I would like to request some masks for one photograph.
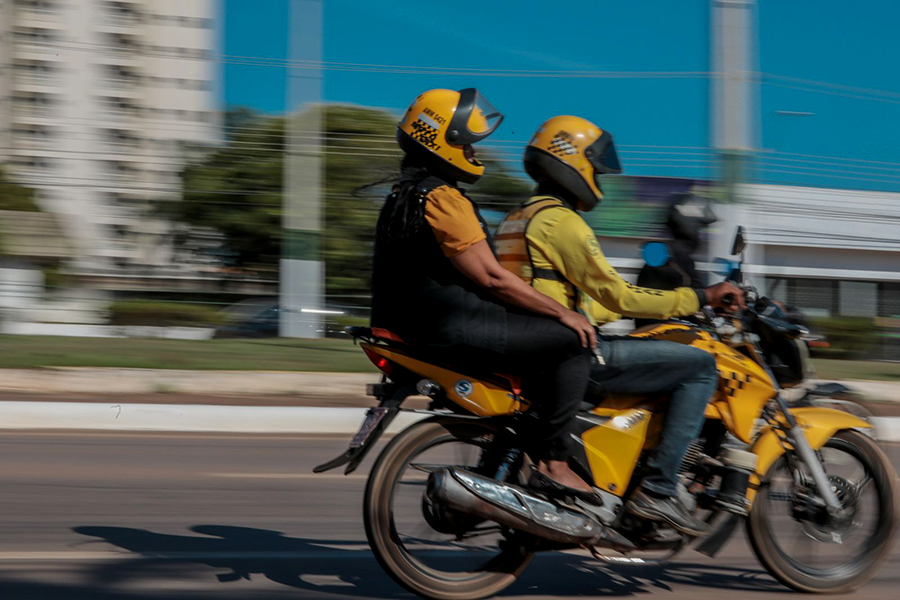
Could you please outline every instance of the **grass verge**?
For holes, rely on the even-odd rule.
[[[854,379],[861,380],[900,381],[900,363],[872,361],[865,361],[822,359],[813,359],[820,379],[827,380]]]
[[[323,339],[319,340],[271,339],[246,340],[230,339],[201,341],[185,340],[83,338],[42,336],[0,336],[0,368],[81,367],[107,367],[206,370],[332,371],[337,372],[371,372],[375,369],[361,351],[348,340]],[[900,363],[813,359],[821,379],[855,379],[900,381]]]
[[[203,370],[248,370],[356,372],[375,371],[362,351],[349,340],[324,339],[320,340],[270,339],[239,340],[231,339],[197,341],[191,340],[80,338],[46,336],[0,336],[0,368],[79,367],[104,367]]]

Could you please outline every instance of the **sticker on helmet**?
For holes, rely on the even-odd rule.
[[[548,150],[554,154],[561,156],[564,155],[572,155],[578,152],[577,147],[573,144],[574,138],[572,135],[564,131],[559,131],[551,141]]]
[[[424,112],[419,114],[418,119],[422,121],[431,127],[435,129],[439,129],[440,125],[437,121],[433,119],[427,114]],[[432,110],[427,112],[433,114]]]
[[[438,135],[440,126],[432,119],[427,115],[420,113],[417,121],[413,122],[411,126],[412,130],[411,137],[423,145],[431,149],[437,151],[442,147],[435,141]]]
[[[433,124],[434,128],[439,128],[439,126],[446,123],[446,119],[431,109],[431,108],[426,107],[422,110],[424,114],[433,118],[434,122],[438,124]]]

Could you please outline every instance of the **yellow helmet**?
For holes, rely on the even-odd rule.
[[[525,170],[539,185],[544,184],[552,188],[557,188],[571,196],[579,210],[592,210],[603,197],[598,175],[621,173],[621,167],[611,134],[585,119],[573,116],[556,116],[545,122],[534,135],[526,148],[524,159]]]
[[[439,89],[430,90],[420,94],[409,107],[398,125],[397,139],[401,147],[407,154],[416,156],[439,175],[472,184],[484,174],[484,165],[476,159],[471,145],[484,139],[494,132],[503,120],[503,115],[498,111],[473,87],[458,91]]]

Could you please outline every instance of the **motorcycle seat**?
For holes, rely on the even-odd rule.
[[[380,341],[398,344],[408,345],[399,335],[392,332],[387,329],[357,326],[349,326],[344,329],[353,339],[370,339],[376,341]]]

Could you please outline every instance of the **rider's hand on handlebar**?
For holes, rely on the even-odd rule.
[[[577,333],[581,341],[582,346],[586,348],[596,348],[596,332],[593,325],[588,320],[588,319],[579,313],[570,310],[566,310],[559,318],[559,322]]]
[[[729,282],[721,282],[705,288],[708,305],[715,309],[718,308],[729,310],[736,308],[746,308],[743,290],[737,286]]]

